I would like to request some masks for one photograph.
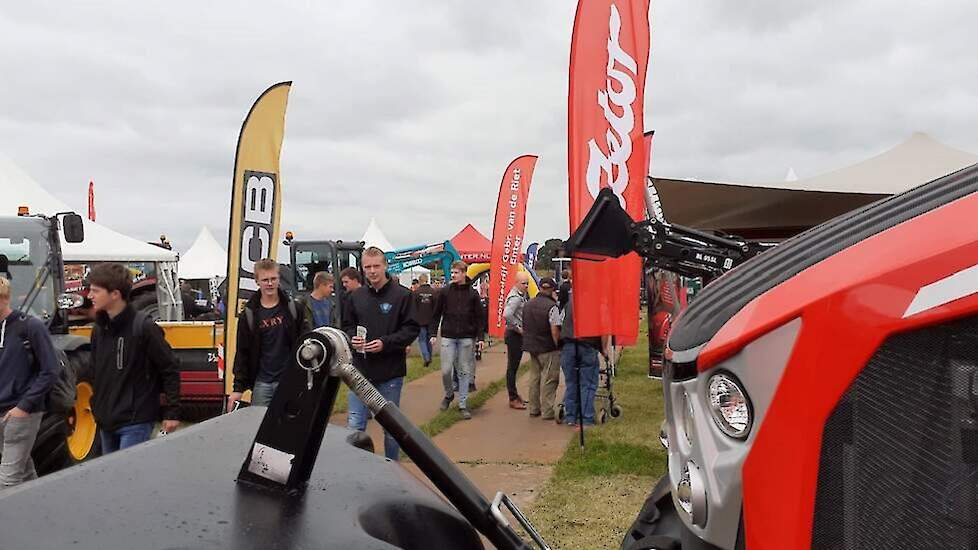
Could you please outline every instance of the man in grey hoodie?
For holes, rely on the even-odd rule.
[[[529,274],[523,270],[516,274],[516,281],[506,298],[503,315],[506,323],[504,338],[507,349],[507,371],[506,375],[510,409],[526,410],[526,403],[518,393],[516,385],[517,372],[520,364],[523,352],[523,308],[528,299]]]
[[[39,319],[10,308],[11,290],[9,280],[0,277],[0,454],[0,489],[16,485],[37,477],[31,455],[32,450],[46,406],[47,397],[58,375],[59,369],[55,351],[46,326]]]

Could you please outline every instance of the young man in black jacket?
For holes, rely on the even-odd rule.
[[[180,377],[177,361],[159,326],[149,317],[136,311],[128,302],[132,281],[130,271],[120,263],[97,264],[91,271],[89,296],[96,311],[96,318],[91,341],[94,378],[93,413],[98,424],[103,454],[130,447],[149,440],[155,421],[160,418],[160,394],[165,392],[166,404],[162,410],[162,429],[170,433],[179,426]]]
[[[343,330],[351,337],[354,350],[354,364],[387,400],[399,405],[404,376],[406,375],[406,349],[418,335],[419,329],[415,314],[413,296],[409,290],[387,276],[387,261],[382,250],[370,246],[363,253],[361,262],[368,284],[356,289],[349,296],[348,306],[343,311]],[[348,428],[365,432],[369,416],[368,408],[351,391],[348,395]],[[394,461],[398,460],[399,448],[396,441],[385,432],[385,456]],[[358,335],[358,326],[366,330],[366,336]]]
[[[480,296],[467,280],[466,275],[467,266],[464,262],[458,261],[451,265],[451,283],[438,292],[429,329],[432,335],[438,335],[439,323],[441,327],[441,370],[445,392],[445,396],[441,404],[441,409],[446,410],[454,399],[453,370],[458,374],[459,410],[463,419],[470,419],[471,415],[466,406],[470,382],[474,373],[476,348],[480,349],[484,346],[485,328],[483,309]]]
[[[60,369],[47,328],[41,320],[10,308],[11,290],[9,280],[0,276],[0,451],[2,458],[0,465],[0,490],[38,477],[30,454],[45,410],[46,399],[58,375]]]
[[[312,329],[312,322],[304,306],[289,298],[279,287],[279,267],[273,259],[263,259],[255,263],[254,274],[260,290],[250,297],[238,318],[233,373],[233,390],[228,399],[228,411],[232,410],[235,404],[246,390],[252,390],[251,405],[268,406],[277,388],[280,377],[291,364],[295,345],[301,335]]]

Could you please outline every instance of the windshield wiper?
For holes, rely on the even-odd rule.
[[[34,302],[50,276],[51,272],[50,267],[52,259],[50,252],[48,259],[35,278],[33,285],[28,293],[25,297],[23,302],[19,310],[24,313],[28,313]]]

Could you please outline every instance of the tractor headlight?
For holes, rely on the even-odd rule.
[[[681,509],[693,523],[702,527],[706,525],[707,511],[707,503],[705,485],[698,467],[691,461],[687,461],[683,468],[681,478],[676,488],[675,495]]]
[[[745,438],[749,432],[752,424],[752,408],[746,392],[732,374],[723,372],[712,375],[709,381],[709,403],[712,416],[718,427],[728,436],[740,439]]]

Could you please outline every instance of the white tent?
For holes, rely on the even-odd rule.
[[[205,225],[200,231],[193,244],[180,258],[178,269],[179,277],[183,279],[203,279],[222,278],[226,276],[227,268],[227,252],[218,242]]]
[[[375,218],[371,218],[370,222],[361,239],[364,243],[364,247],[376,247],[386,252],[389,251],[394,250],[394,247],[384,234],[378,225]]]
[[[751,238],[783,238],[880,199],[910,189],[977,163],[978,155],[951,148],[919,131],[903,142],[877,155],[855,164],[812,177],[772,183],[748,183],[714,182],[658,177],[653,178],[667,219],[673,223],[709,230],[720,230]]]
[[[923,132],[914,132],[910,138],[879,154],[857,163],[816,176],[773,185],[750,183],[735,184],[754,187],[777,187],[795,190],[890,195],[905,191],[974,164],[978,163],[978,155],[949,147]]]
[[[62,241],[64,261],[174,261],[178,258],[175,252],[151,245],[116,232],[104,226],[84,219],[85,240],[81,243],[73,244]],[[19,206],[27,206],[31,213],[41,213],[49,215],[73,210],[49,193],[6,157],[0,155],[0,216],[15,216]]]
[[[366,247],[374,246],[386,252],[391,251],[395,249],[394,245],[389,241],[377,223],[375,218],[371,218],[370,222],[361,239]],[[404,286],[410,286],[412,279],[416,278],[422,274],[426,274],[431,271],[421,266],[415,266],[404,271],[398,274],[398,280]]]

